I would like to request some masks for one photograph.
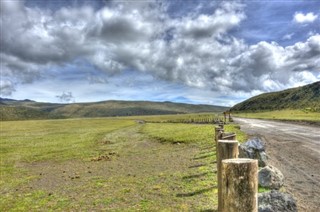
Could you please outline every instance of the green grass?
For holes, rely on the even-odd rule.
[[[282,91],[266,93],[264,93],[246,100],[232,107],[230,111],[246,112],[263,111],[286,110],[284,109],[299,110],[303,110],[307,109],[314,112],[320,112],[320,81],[314,83],[299,87],[287,89]]]
[[[216,172],[214,139],[214,126],[206,124],[158,123],[137,124],[134,120],[147,117],[128,117],[124,119],[113,118],[97,119],[79,119],[1,122],[0,137],[1,176],[0,185],[0,211],[77,211],[81,210],[90,211],[94,210],[123,211],[188,211],[215,210],[217,203]],[[247,137],[234,125],[226,125],[225,129],[229,132],[236,132],[238,140],[242,141]],[[152,121],[176,120],[182,117],[172,116],[151,116]],[[111,160],[91,161],[99,155],[107,155]]]
[[[213,142],[214,136],[214,130],[213,125],[207,125],[205,124],[201,125],[191,124],[184,124],[162,123],[161,124],[155,123],[148,123],[145,127],[142,132],[143,132],[158,140],[163,141],[175,143],[208,143]],[[237,125],[225,125],[225,132],[235,132],[237,135],[237,141],[241,142],[245,141],[246,135],[238,129]]]
[[[72,159],[86,159],[93,155],[97,154],[94,144],[106,133],[121,128],[130,126],[136,124],[132,121],[128,120],[106,119],[72,119],[70,120],[52,120],[30,121],[20,121],[0,122],[0,144],[1,148],[0,155],[1,159],[0,163],[1,181],[0,185],[4,184],[6,178],[10,178],[10,176],[18,170],[15,167],[22,163],[30,163],[40,161],[62,161]]]
[[[50,202],[52,210],[62,208],[67,205],[69,200],[65,197],[61,196],[56,197],[48,196],[48,193],[40,189],[29,189],[24,186],[31,182],[40,179],[39,175],[30,172],[29,168],[34,164],[43,162],[47,162],[49,166],[56,163],[61,163],[64,161],[80,159],[81,160],[90,160],[90,158],[97,155],[99,150],[96,146],[97,142],[103,138],[106,133],[119,129],[135,125],[135,122],[130,120],[110,119],[72,119],[68,120],[52,120],[30,121],[20,121],[0,122],[0,171],[1,175],[0,184],[2,196],[0,203],[0,211],[6,207],[6,210],[10,208],[14,211],[23,211],[38,210],[45,207]]]
[[[16,162],[31,162],[45,160],[54,160],[59,161],[73,158],[84,158],[94,153],[94,148],[92,148],[96,141],[106,133],[121,128],[134,125],[135,123],[129,120],[107,119],[71,119],[67,120],[51,120],[29,121],[21,121],[1,122],[1,133],[0,137],[1,141],[1,162],[8,164],[12,164]]]
[[[216,166],[215,162],[216,160],[216,156],[214,140],[214,129],[213,125],[200,124],[202,125],[190,124],[156,123],[148,123],[143,127],[142,132],[162,142],[169,143],[184,145],[183,144],[191,145],[201,149],[194,157],[193,160],[203,165],[201,165],[195,169],[193,173],[183,177],[182,184],[183,188],[189,192],[182,192],[180,195],[184,197],[195,196],[201,193],[209,201],[201,203],[205,206],[203,207],[212,208],[212,206],[217,206],[217,197]],[[246,140],[246,135],[240,131],[237,125],[225,125],[225,132],[236,132],[238,141],[242,142]],[[200,211],[201,207],[196,209]],[[185,209],[189,209],[187,205]],[[183,211],[183,208],[179,209]]]
[[[195,113],[191,114],[186,114],[166,115],[162,115],[146,116],[134,117],[138,119],[140,118],[145,121],[151,123],[208,123],[213,123],[214,120],[222,119],[222,115],[221,114],[211,113]]]
[[[307,110],[276,110],[274,111],[259,112],[243,113],[235,113],[234,115],[238,117],[251,118],[269,119],[280,120],[300,121],[320,122],[320,113],[318,112],[310,112]]]

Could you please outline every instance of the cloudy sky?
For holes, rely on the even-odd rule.
[[[168,0],[128,0],[124,1],[100,0],[77,0],[73,1],[43,0],[1,0],[0,10],[1,20],[0,50],[1,68],[1,97],[20,99],[30,99],[46,102],[85,102],[115,99],[134,100],[168,101],[210,104],[230,106],[257,94],[303,85],[320,80],[320,0],[252,0],[244,1]]]

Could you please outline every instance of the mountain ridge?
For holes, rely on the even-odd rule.
[[[248,112],[269,111],[273,110],[294,109],[307,110],[316,112],[320,112],[320,81],[318,81],[313,83],[306,85],[275,92],[265,93],[252,97],[246,100],[231,107],[230,111],[237,112]]]
[[[201,104],[198,105],[182,103],[166,102],[136,101],[114,100],[109,100],[96,102],[76,103],[63,104],[59,103],[36,102],[32,100],[19,100],[0,98],[0,120],[4,121],[11,120],[47,119],[66,118],[98,117],[130,116],[137,115],[153,115],[176,114],[198,113],[203,112],[222,112],[230,108],[227,107]]]

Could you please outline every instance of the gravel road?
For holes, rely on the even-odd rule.
[[[299,211],[307,211],[316,212],[320,211],[320,127],[304,125],[282,122],[253,119],[235,118],[235,121],[240,124],[242,130],[248,134],[254,136],[259,136],[265,140],[266,144],[266,152],[270,158],[269,160],[270,164],[281,170],[285,177],[285,190],[293,195],[297,201]]]

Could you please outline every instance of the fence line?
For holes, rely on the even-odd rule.
[[[236,139],[236,133],[225,133],[223,124],[215,128],[215,137],[217,161],[217,169],[218,177],[217,175],[218,187],[218,212],[257,212],[258,210],[257,202],[258,184],[258,164],[257,160],[249,159],[238,159],[238,149],[239,143]]]

